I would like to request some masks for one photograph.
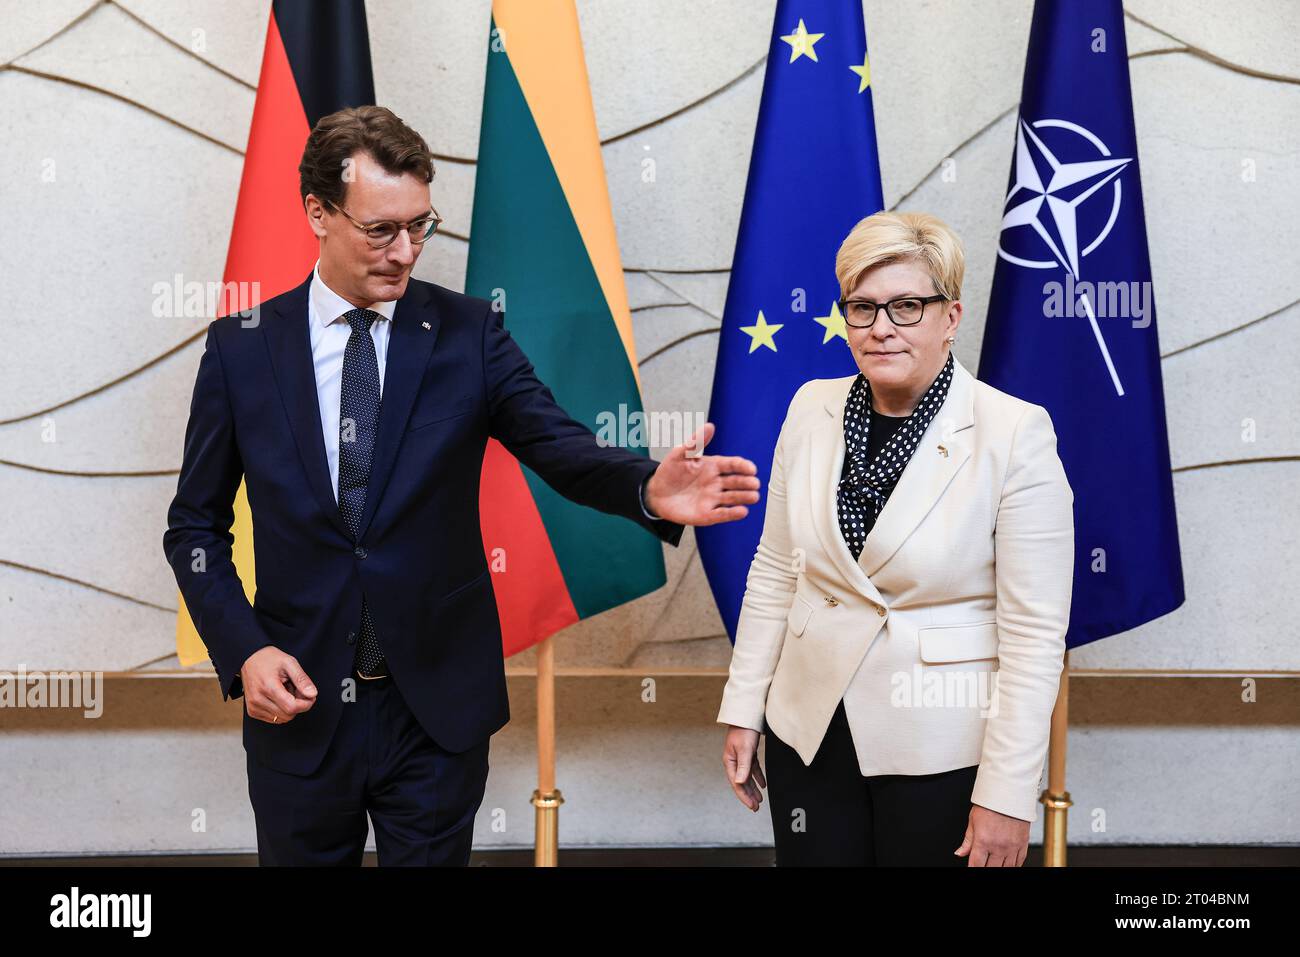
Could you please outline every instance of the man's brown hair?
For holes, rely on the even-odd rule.
[[[390,110],[382,106],[369,105],[342,109],[321,118],[310,132],[299,167],[301,196],[304,203],[308,193],[337,206],[344,202],[348,181],[343,175],[350,167],[347,162],[358,150],[367,153],[386,171],[393,174],[414,173],[430,183],[434,175],[433,158],[425,140]]]

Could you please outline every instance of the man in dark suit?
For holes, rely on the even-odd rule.
[[[740,519],[759,497],[756,467],[744,458],[686,454],[712,438],[710,424],[660,462],[607,445],[558,406],[489,303],[410,277],[423,243],[438,225],[430,203],[431,155],[421,136],[382,107],[358,107],[326,116],[312,129],[300,168],[303,205],[321,250],[317,266],[300,286],[266,302],[254,316],[229,315],[210,324],[195,384],[178,485],[162,543],[190,613],[212,657],[224,698],[245,697],[243,735],[261,864],[359,864],[372,817],[381,864],[465,864],[486,781],[488,741],[509,719],[500,626],[480,532],[478,479],[489,435],[568,499],[636,522],[675,546],[685,525]],[[253,521],[257,590],[250,606],[231,559],[233,503],[242,478]]]

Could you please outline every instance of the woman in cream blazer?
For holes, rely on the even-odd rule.
[[[948,864],[1020,866],[1025,856],[1064,655],[1074,561],[1072,497],[1047,411],[980,382],[949,352],[961,317],[960,288],[964,266],[960,242],[945,224],[926,214],[878,213],[855,226],[836,256],[847,342],[862,374],[871,431],[929,414],[923,433],[892,453],[906,461],[854,559],[852,522],[841,528],[837,495],[846,454],[846,411],[857,376],[808,381],[794,394],[775,449],[762,536],[750,569],[718,722],[729,725],[723,762],[738,798],[756,812],[765,786],[771,799],[777,864]],[[768,782],[757,760],[759,734],[767,733]]]

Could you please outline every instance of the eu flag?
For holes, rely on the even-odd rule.
[[[1165,416],[1158,340],[1132,106],[1121,0],[1082,4],[1065,0],[1037,0],[1033,14],[1013,156],[978,376],[995,387],[1047,408],[1058,436],[1058,449],[1074,493],[1076,553],[1071,618],[1066,640],[1070,648],[1139,626],[1180,606],[1184,594]]]
[[[858,370],[847,345],[844,321],[838,310],[839,289],[834,270],[836,251],[855,223],[883,208],[865,31],[860,4],[834,0],[778,0],[736,247],[719,339],[709,417],[716,429],[709,453],[744,456],[755,462],[766,490],[778,433],[794,393],[806,380],[852,375]],[[729,636],[733,643],[748,571],[761,536],[765,510],[760,505],[739,521],[697,528],[696,535],[702,563]]]

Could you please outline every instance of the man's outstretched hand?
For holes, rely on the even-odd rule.
[[[646,487],[646,500],[650,511],[661,518],[687,525],[710,525],[744,518],[749,512],[745,506],[758,502],[760,483],[754,462],[740,456],[688,455],[688,451],[702,450],[714,436],[714,423],[706,423],[684,443],[674,448],[660,463]]]

